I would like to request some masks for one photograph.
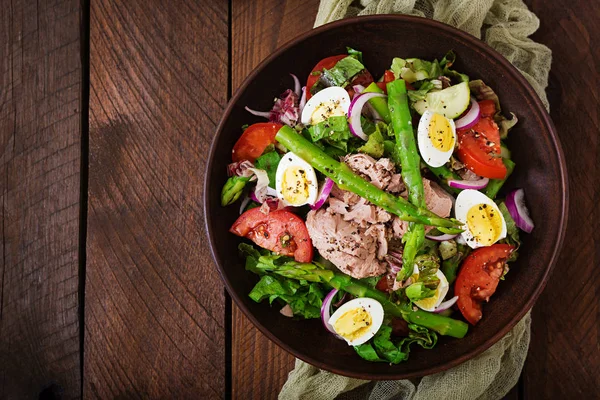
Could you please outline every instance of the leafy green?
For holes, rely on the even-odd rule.
[[[440,66],[442,67],[442,71],[441,75],[447,76],[455,81],[455,83],[465,82],[469,82],[469,77],[465,74],[460,73],[454,70],[449,69],[454,63],[456,59],[456,54],[451,49],[443,58],[440,62]]]
[[[381,132],[377,126],[374,132],[368,136],[368,141],[362,146],[358,148],[358,151],[369,155],[375,158],[381,158],[384,153],[384,138]]]
[[[441,269],[450,285],[452,284],[456,278],[459,268],[462,262],[470,252],[470,248],[468,246],[457,243],[457,253],[450,258],[442,261]]]
[[[232,176],[227,180],[222,189],[221,194],[221,206],[227,206],[233,203],[238,200],[250,178],[248,177]]]
[[[408,298],[413,302],[434,296],[437,290],[426,287],[424,282],[417,282],[410,285],[405,289],[405,293]]]
[[[348,141],[352,136],[349,130],[348,124],[345,116],[334,116],[328,118],[328,119],[310,127],[308,130],[311,142],[317,142],[322,141],[327,144],[346,152],[348,151]]]
[[[407,92],[409,99],[413,102],[419,101],[420,100],[424,100],[429,92],[436,87],[434,85],[431,81],[422,81],[424,82],[420,85],[418,89],[414,90],[410,90]]]
[[[325,80],[330,86],[336,86],[345,87],[355,75],[365,69],[364,65],[354,56],[349,56],[338,61],[334,67],[330,69],[324,69],[321,79]]]
[[[401,78],[407,82],[412,83],[426,79],[432,79],[442,75],[442,70],[438,61],[434,60],[433,62],[414,58],[405,59],[399,58],[394,58],[392,61],[391,69],[397,79]]]
[[[294,280],[295,279],[284,278],[274,275],[264,275],[251,291],[249,297],[256,302],[260,302],[268,298],[270,305],[276,300],[279,300],[284,303],[289,304],[295,316],[299,316],[307,319],[320,317],[320,311],[325,294],[322,286],[318,283]]]
[[[363,54],[361,51],[354,49],[350,47],[346,47],[348,55],[351,56],[355,57],[359,62],[363,63]]]
[[[499,242],[509,244],[515,246],[517,250],[521,245],[519,234],[519,230],[514,220],[510,214],[504,202],[499,202],[498,207],[505,221],[507,229],[507,237]],[[510,257],[507,261],[511,262],[516,260],[518,256],[517,251],[514,251]]]
[[[269,186],[275,189],[276,175],[277,168],[281,159],[280,155],[275,151],[270,151],[262,155],[256,160],[255,167],[266,171],[269,178]]]
[[[388,362],[388,363],[397,364],[408,359],[411,345],[415,343],[426,349],[431,349],[437,344],[437,334],[429,329],[413,324],[409,324],[409,336],[402,339],[394,343],[391,337],[392,329],[389,325],[383,325],[372,340],[354,348],[358,355],[369,361]]]

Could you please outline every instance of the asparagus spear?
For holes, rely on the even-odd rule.
[[[294,130],[288,126],[283,126],[276,135],[276,140],[281,144],[307,162],[319,171],[333,180],[340,188],[354,193],[406,221],[447,228],[445,232],[458,233],[462,231],[458,228],[461,224],[458,220],[442,218],[424,208],[415,207],[403,198],[395,196],[378,188],[355,173],[345,164],[335,160]]]
[[[281,256],[267,256],[259,256],[256,264],[252,263],[251,271],[259,273],[271,272],[288,278],[326,284],[333,288],[344,291],[358,297],[370,297],[380,302],[386,312],[394,316],[404,318],[407,322],[422,326],[444,335],[460,338],[464,337],[468,330],[468,326],[465,322],[420,310],[415,310],[408,304],[397,304],[391,301],[386,294],[363,283],[347,275],[329,270],[315,263],[300,263],[292,260],[281,263]]]
[[[426,208],[423,185],[420,170],[420,157],[418,153],[412,126],[412,118],[410,112],[406,88],[404,80],[396,80],[387,84],[388,96],[388,102],[393,129],[396,137],[396,141],[402,169],[401,174],[408,191],[408,197],[411,203],[420,208]],[[425,236],[424,225],[416,223],[411,223],[403,238],[405,245],[403,253],[403,267],[397,277],[398,280],[404,280],[412,274],[415,256],[424,243]]]
[[[391,119],[387,102],[385,98],[377,97],[370,100],[369,99],[369,103],[381,117],[383,121],[389,124]],[[379,88],[376,83],[372,82],[369,86],[368,85],[362,93],[378,93],[382,94],[385,92]]]
[[[515,166],[515,164],[512,160],[507,158],[503,158],[503,162],[508,170],[504,179],[491,179],[485,189],[485,193],[489,198],[494,199],[497,195],[499,191],[513,171]]]

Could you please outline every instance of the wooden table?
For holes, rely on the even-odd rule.
[[[2,193],[0,331],[0,399],[47,398],[217,398],[274,399],[293,366],[293,358],[263,337],[230,301],[212,263],[206,243],[201,202],[205,158],[217,123],[229,97],[257,64],[285,42],[312,27],[319,1],[97,0],[92,2],[76,0],[1,0],[0,8],[0,187]],[[598,187],[599,114],[598,85],[600,81],[598,9],[586,0],[556,1],[529,0],[529,4],[541,19],[541,29],[533,36],[555,52],[549,87],[553,118],[562,141],[569,168],[570,190],[570,221],[563,253],[550,281],[533,312],[532,342],[522,378],[510,398],[591,398],[600,396],[599,313],[599,240],[595,237],[600,199]]]

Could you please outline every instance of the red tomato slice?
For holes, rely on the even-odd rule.
[[[269,145],[275,143],[275,137],[282,125],[275,123],[255,123],[247,128],[242,134],[234,146],[232,152],[232,160],[235,162],[246,160],[253,162],[260,156]]]
[[[477,123],[472,128],[464,130],[461,129],[457,130],[458,142],[458,146],[457,155],[460,161],[466,165],[466,167],[478,175],[492,179],[503,179],[506,175],[507,169],[502,161],[501,154],[500,137],[498,127],[491,117],[481,117]]]
[[[345,54],[343,55],[338,55],[325,58],[315,65],[308,78],[305,90],[306,90],[306,100],[308,101],[312,96],[310,90],[314,85],[320,77],[320,73],[325,69],[329,69],[333,68],[338,61],[348,56]]]
[[[472,252],[464,261],[457,277],[454,290],[455,295],[459,296],[457,303],[459,309],[466,320],[474,326],[482,317],[481,302],[489,300],[496,290],[499,280],[503,273],[505,263],[507,259],[514,250],[515,246],[504,244],[497,244],[490,246],[477,249]]]
[[[261,247],[270,250],[279,254],[292,257],[299,262],[308,263],[312,261],[313,255],[313,249],[312,242],[305,224],[301,218],[291,212],[284,210],[273,211],[266,214],[262,212],[260,208],[253,208],[243,213],[235,222],[230,229],[230,232],[239,236],[248,238]]]
[[[496,113],[496,109],[495,102],[492,100],[484,100],[478,102],[480,108],[480,112],[483,117],[493,117]]]
[[[386,70],[383,77],[383,81],[377,83],[378,87],[382,90],[387,94],[387,83],[391,82],[395,80],[395,76],[391,70]]]

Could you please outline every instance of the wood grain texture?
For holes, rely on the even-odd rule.
[[[224,293],[207,248],[201,206],[204,161],[216,123],[225,104],[227,90],[228,6],[226,1],[99,0],[90,3],[90,154],[85,327],[84,396],[91,398],[221,398],[225,389]]]
[[[544,292],[534,307],[531,344],[523,376],[525,398],[587,399],[600,397],[600,351],[598,342],[600,333],[600,250],[600,242],[595,234],[600,197],[598,165],[600,121],[597,85],[600,80],[600,52],[597,44],[600,39],[600,28],[597,22],[597,2],[575,1],[567,4],[535,0],[528,2],[532,10],[540,17],[541,27],[534,39],[549,46],[553,52],[553,61],[548,91],[551,107],[551,114],[562,142],[567,162],[570,182],[570,199],[569,224],[562,255]]]
[[[22,0],[1,0],[0,6],[0,182],[2,217],[2,242],[0,268],[0,399],[37,398],[42,392],[47,395],[60,395],[64,400],[80,396],[80,361],[78,306],[78,268],[80,193],[81,121],[80,2],[76,0],[38,2]]]
[[[231,38],[232,89],[236,90],[251,71],[265,58],[278,48],[301,33],[312,29],[318,8],[319,0],[301,1],[288,1],[270,0],[252,1],[234,0],[232,3]],[[276,399],[278,394],[294,364],[294,357],[289,354],[262,335],[234,304],[232,310],[232,399]]]

